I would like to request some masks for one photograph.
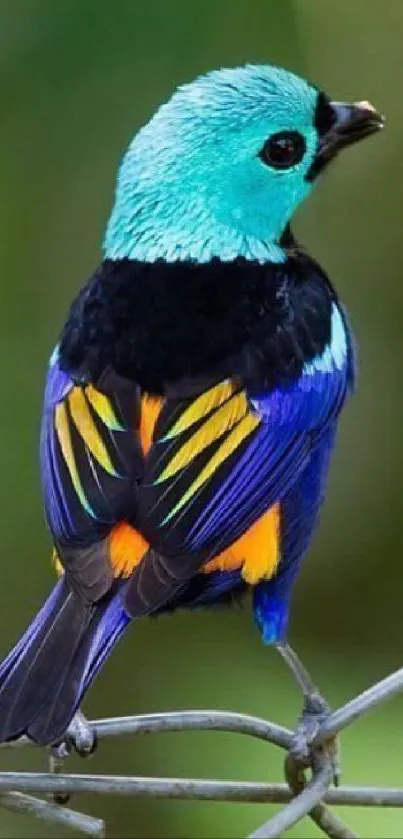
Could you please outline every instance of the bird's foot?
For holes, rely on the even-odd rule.
[[[97,746],[97,742],[95,730],[91,727],[81,711],[77,711],[70,724],[62,741],[52,746],[49,761],[49,771],[54,774],[60,774],[64,765],[65,760],[69,757],[73,748],[76,753],[82,757],[87,757],[93,754]],[[66,805],[71,795],[62,793],[57,793],[52,796],[53,801],[61,805]]]
[[[289,754],[299,766],[306,768],[312,765],[316,748],[313,742],[320,728],[330,713],[330,708],[319,692],[305,695],[303,710],[294,733]],[[335,786],[339,785],[341,773],[340,766],[340,751],[337,737],[333,737],[318,746],[325,753],[332,766],[333,772],[333,779]]]
[[[86,718],[81,711],[77,711],[70,724],[67,730],[66,737],[71,744],[78,755],[82,757],[87,757],[91,755],[95,752],[97,745],[97,741],[95,729],[89,724]]]

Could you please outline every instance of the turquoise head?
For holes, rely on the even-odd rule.
[[[214,71],[178,88],[172,97],[135,136],[125,155],[119,172],[114,205],[105,236],[105,256],[109,258],[130,258],[151,262],[158,259],[208,261],[214,257],[227,261],[241,256],[263,262],[269,260],[281,263],[285,257],[281,237],[295,210],[311,191],[317,175],[341,147],[371,133],[381,125],[381,118],[367,102],[352,106],[332,102],[315,87],[296,75],[277,67],[248,65],[240,68]]]

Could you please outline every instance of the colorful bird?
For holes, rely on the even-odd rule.
[[[192,609],[235,600],[252,589],[254,614],[264,642],[278,647],[303,689],[305,711],[298,733],[306,738],[313,715],[327,710],[298,658],[286,641],[291,589],[318,518],[340,411],[354,383],[353,347],[345,312],[325,271],[294,239],[289,223],[296,208],[311,191],[320,173],[341,149],[381,129],[384,120],[367,101],[351,105],[333,102],[321,90],[281,68],[251,65],[215,71],[179,88],[135,137],[124,156],[105,240],[103,261],[73,303],[48,367],[41,437],[41,467],[46,516],[53,540],[59,579],[48,600],[0,667],[0,741],[8,741],[25,734],[38,744],[55,744],[69,731],[79,748],[85,742],[77,713],[85,692],[131,621],[183,607]]]

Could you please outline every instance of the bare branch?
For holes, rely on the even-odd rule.
[[[87,792],[106,795],[143,796],[157,798],[187,799],[286,804],[285,808],[253,833],[251,839],[278,836],[308,813],[323,832],[334,839],[353,839],[354,833],[324,805],[403,807],[403,788],[353,787],[330,789],[331,768],[327,760],[314,771],[313,779],[303,788],[297,789],[285,784],[271,784],[193,779],[131,777],[104,775],[84,775],[41,773],[0,772],[0,805],[16,812],[28,812],[43,820],[70,827],[91,836],[102,836],[104,827],[101,820],[61,807],[54,803],[30,797],[27,792],[43,794],[82,793]],[[231,712],[203,711],[198,710],[95,720],[89,724],[95,729],[99,739],[143,733],[191,730],[212,730],[238,733],[265,741],[287,750],[290,748],[292,733],[289,729],[260,718]],[[403,667],[367,690],[330,715],[323,724],[313,744],[320,744],[403,689]],[[35,745],[25,737],[13,743],[2,744],[0,748],[18,748]]]
[[[287,784],[195,779],[189,778],[178,779],[131,776],[91,775],[65,774],[56,776],[51,773],[32,773],[9,772],[0,774],[0,788],[25,790],[42,794],[59,793],[85,793],[168,799],[176,799],[245,802],[266,804],[271,803],[285,804],[292,800],[293,795]],[[403,807],[403,788],[389,788],[347,786],[327,791],[323,798],[325,802],[332,805],[373,807]],[[0,806],[2,803],[2,795],[0,795]]]
[[[230,712],[207,710],[193,710],[191,711],[169,712],[103,719],[89,721],[90,725],[96,729],[98,739],[125,736],[143,733],[152,733],[168,731],[199,730],[215,730],[245,734],[274,744],[285,749],[290,748],[292,732],[286,728],[257,717]],[[26,746],[32,747],[36,745],[25,736],[15,741],[0,744],[0,749],[20,748]]]
[[[403,690],[403,667],[388,676],[347,703],[342,707],[331,714],[321,727],[313,743],[318,744],[335,735],[358,718],[360,718],[386,701],[390,699]]]
[[[326,793],[331,782],[333,771],[329,761],[325,761],[319,769],[312,779],[301,792],[292,799],[289,804],[272,818],[266,822],[249,836],[249,839],[275,839],[280,836],[305,816],[309,814],[320,801]]]
[[[355,835],[321,800],[310,812],[310,817],[321,830],[331,839],[355,839]],[[291,791],[295,795],[301,792],[304,788],[306,784],[305,772],[303,768],[295,759],[292,754],[288,754],[284,763],[284,771],[287,783]],[[334,767],[330,761],[330,757],[323,753],[318,752],[314,760],[314,765],[317,771],[328,762],[331,775],[334,771]]]
[[[93,837],[104,837],[105,833],[105,828],[104,821],[57,805],[53,803],[39,799],[17,792],[4,793],[0,797],[0,805],[10,811],[25,814],[29,814],[46,822],[62,826],[66,826]]]
[[[310,816],[317,825],[330,839],[356,839],[356,834],[335,814],[322,802],[319,802],[310,813]]]

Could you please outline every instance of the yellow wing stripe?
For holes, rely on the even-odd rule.
[[[235,384],[230,380],[226,380],[209,389],[194,400],[190,405],[181,415],[174,425],[163,439],[168,440],[180,434],[209,413],[215,408],[219,407],[233,395],[236,390]]]
[[[124,428],[117,418],[111,403],[107,397],[96,389],[93,385],[90,384],[86,386],[85,391],[87,398],[101,420],[111,431],[123,431]]]
[[[168,523],[187,503],[203,485],[211,478],[214,473],[224,462],[238,447],[259,425],[261,421],[259,417],[249,412],[232,430],[219,448],[201,471],[195,480],[173,509],[164,520],[162,524]]]
[[[106,447],[96,427],[87,404],[84,392],[81,388],[75,387],[69,394],[68,399],[71,415],[78,432],[82,438],[88,449],[101,466],[110,474],[116,476],[116,473]]]
[[[55,412],[55,426],[63,457],[67,467],[75,490],[82,505],[89,515],[95,516],[88,502],[83,489],[78,472],[72,444],[66,405],[63,402],[56,405]]]
[[[248,408],[248,403],[244,392],[240,392],[228,400],[217,409],[180,449],[174,456],[157,480],[157,484],[172,477],[179,471],[184,468],[199,454],[212,443],[218,440],[246,415]]]

